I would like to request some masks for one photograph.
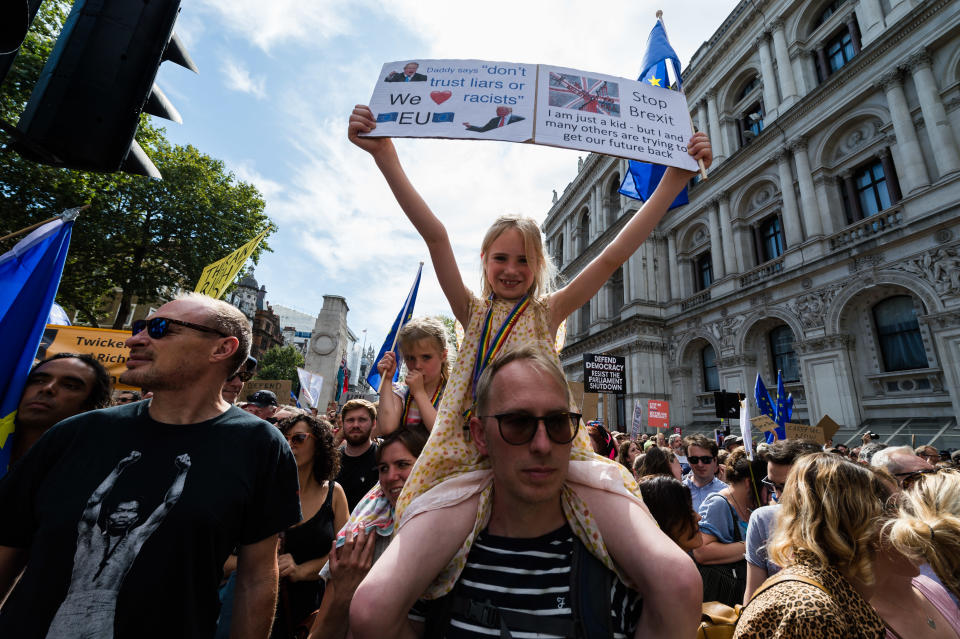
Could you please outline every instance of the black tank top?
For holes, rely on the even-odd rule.
[[[322,506],[311,519],[286,530],[284,544],[284,551],[292,555],[297,564],[328,554],[336,533],[334,526],[334,517],[332,503],[335,482],[327,481],[328,494]]]

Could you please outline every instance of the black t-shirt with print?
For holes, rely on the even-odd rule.
[[[358,456],[350,456],[346,454],[345,449],[340,449],[340,459],[341,465],[336,480],[343,487],[348,503],[351,513],[362,498],[378,481],[379,477],[376,465],[376,458],[377,444],[372,442],[367,451]]]
[[[276,427],[234,406],[214,419],[191,425],[172,425],[154,421],[148,414],[149,401],[85,413],[62,421],[48,432],[0,482],[0,545],[26,549],[30,557],[25,571],[0,613],[0,637],[34,638],[72,636],[81,629],[94,639],[165,637],[212,637],[219,609],[217,590],[225,560],[235,545],[259,542],[300,521],[297,469],[292,453]]]

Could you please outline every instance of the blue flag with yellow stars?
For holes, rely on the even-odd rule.
[[[387,352],[395,350],[398,331],[412,318],[422,272],[423,262],[419,266],[417,275],[400,312],[396,318],[368,374],[367,381],[373,389],[378,390],[382,379],[376,367]],[[398,380],[401,360],[398,355],[396,368],[393,378],[394,383]],[[341,377],[340,382],[341,388],[343,381]]]
[[[669,43],[662,22],[658,20],[648,38],[646,51],[641,64],[641,70],[638,81],[666,89],[670,88],[667,66],[668,60],[672,67],[678,89],[681,83],[679,58]],[[656,188],[665,172],[666,166],[630,160],[628,170],[622,181],[619,192],[628,197],[642,201],[646,201]],[[684,188],[669,207],[671,209],[687,204],[688,200],[687,188]]]
[[[51,310],[61,277],[67,254],[74,222],[79,209],[69,209],[58,219],[47,223],[33,231],[0,257],[0,342],[0,417],[0,477],[5,474],[13,447],[16,410]]]

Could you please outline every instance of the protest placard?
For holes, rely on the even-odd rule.
[[[633,414],[631,428],[630,437],[633,441],[637,438],[642,422],[642,405],[640,401],[636,402]]]
[[[243,391],[243,397],[239,400],[246,401],[249,396],[260,390],[268,390],[274,393],[280,405],[292,403],[291,395],[292,383],[290,380],[258,380],[249,381],[245,383]]]
[[[115,390],[133,390],[137,388],[118,382],[119,376],[127,370],[126,363],[129,353],[125,343],[130,336],[130,331],[73,326],[46,325],[37,354],[37,360],[44,359],[58,353],[86,353],[92,356],[106,368],[113,384]]]
[[[815,425],[798,424],[789,422],[784,424],[786,439],[805,439],[814,441],[823,445],[835,434],[839,427],[829,416],[825,416]],[[764,415],[750,419],[752,424],[762,431],[768,431],[774,433],[774,439],[777,439],[776,431],[777,425],[769,416]]]
[[[266,235],[268,230],[264,230],[255,238],[227,256],[206,266],[203,271],[194,292],[202,293],[217,299],[221,298],[243,265]]]
[[[655,428],[669,428],[669,403],[665,400],[651,400],[648,400],[648,426]]]
[[[383,66],[369,104],[378,125],[370,137],[428,137],[458,139],[484,139],[532,143],[593,152],[696,170],[698,164],[687,154],[686,145],[693,133],[686,100],[682,93],[625,78],[555,66],[474,60],[431,59],[388,62]]]
[[[625,358],[598,354],[585,354],[583,362],[584,368],[584,383],[586,392],[605,393],[613,393],[620,394],[625,392]]]

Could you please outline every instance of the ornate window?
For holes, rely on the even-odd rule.
[[[755,89],[760,86],[760,82],[757,76],[755,76],[747,81],[738,93],[736,99],[737,104],[746,97]]]
[[[554,253],[557,266],[562,266],[564,261],[564,237],[562,233],[557,236],[557,238],[555,241],[555,249]]]
[[[838,34],[827,43],[826,48],[826,56],[830,74],[834,73],[851,61],[856,54],[852,37],[848,28],[844,27]]]
[[[794,382],[799,381],[799,366],[793,343],[793,333],[789,326],[783,325],[770,331],[769,338],[772,359],[773,369],[782,372],[783,382]]]
[[[929,366],[925,351],[913,301],[910,296],[903,295],[889,298],[880,302],[873,307],[873,314],[885,372],[889,372],[925,368]]]
[[[784,253],[785,248],[785,244],[781,222],[779,216],[775,215],[759,223],[757,231],[759,239],[758,256],[759,263],[763,263],[777,258]]]
[[[706,251],[695,258],[694,263],[695,291],[701,291],[710,287],[713,281],[712,257],[710,251]]]
[[[591,301],[589,300],[580,308],[578,320],[580,333],[584,334],[588,333],[591,322],[590,317],[590,311]]]
[[[720,390],[719,376],[716,361],[716,354],[715,350],[711,345],[707,345],[701,351],[701,360],[703,372],[703,384],[705,392],[718,391]]]
[[[861,210],[864,217],[873,215],[891,206],[891,200],[887,187],[883,166],[879,160],[855,172],[854,179]]]
[[[581,216],[578,228],[578,236],[579,238],[578,243],[579,251],[581,254],[586,251],[589,244],[589,212],[585,209],[584,209]]]

